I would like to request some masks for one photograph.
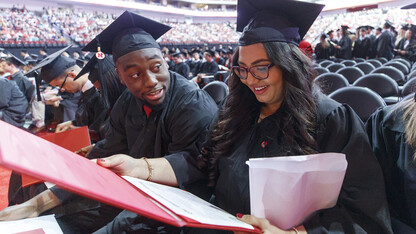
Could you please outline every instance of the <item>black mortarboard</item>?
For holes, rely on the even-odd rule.
[[[81,68],[85,67],[84,66],[84,64],[85,60],[79,57],[79,58],[76,59],[76,64]]]
[[[35,60],[37,60],[38,56],[37,54],[30,54],[30,58],[31,57]]]
[[[207,50],[205,50],[204,53],[208,53],[209,54],[213,57],[215,56],[215,52],[213,50],[209,49]]]
[[[1,59],[8,61],[16,66],[23,66],[27,65],[26,62],[23,61],[13,54],[11,53],[10,53],[6,56],[8,57],[4,57]]]
[[[373,26],[367,25],[366,24],[367,30],[369,29],[373,30],[375,28]]]
[[[412,4],[401,7],[401,9],[411,9],[416,8],[416,3],[412,3]]]
[[[344,31],[345,30],[349,29],[349,26],[347,25],[341,25],[341,27]]]
[[[321,11],[324,5],[298,1],[288,0],[282,0],[278,1],[274,0],[238,0],[237,9],[237,31],[243,32],[239,40],[239,45],[249,45],[264,42],[273,42],[271,41],[292,43],[297,45],[307,32],[310,27]]]
[[[173,57],[180,57],[180,54],[183,52],[175,52],[177,53],[173,53],[172,56]]]
[[[327,38],[327,34],[323,33],[321,34],[321,38]]]
[[[231,48],[227,48],[229,49],[225,52],[228,54],[233,54],[233,49]]]
[[[393,27],[393,23],[391,21],[387,20],[386,20],[384,25],[388,28],[392,28]]]
[[[409,25],[407,24],[402,24],[401,27],[401,29],[406,30],[410,29],[409,28]]]
[[[112,54],[115,61],[122,56],[133,51],[148,48],[160,48],[156,40],[165,33],[171,29],[171,27],[144,17],[128,11],[126,11],[120,16],[87,45],[82,49],[85,51],[92,51],[97,52],[98,43],[101,47],[101,51],[107,54]]]
[[[331,30],[327,32],[327,35],[329,35],[335,31]]]
[[[41,77],[45,82],[49,83],[54,79],[58,77],[63,72],[68,68],[69,68],[75,65],[76,63],[74,59],[60,55],[73,45],[70,45],[48,56],[44,59],[36,66],[30,70],[25,74],[28,74],[36,70],[41,68]]]
[[[78,79],[80,77],[89,72],[89,77],[88,75],[89,80],[93,83],[98,80],[99,80],[99,75],[98,64],[97,62],[98,60],[96,56],[93,56],[88,62],[82,69],[74,79],[74,81]],[[104,62],[103,65],[103,74],[105,74],[108,70],[112,69],[114,70],[115,68],[114,63],[110,61],[111,59],[112,61],[112,56],[107,54],[103,60],[107,60],[109,61]]]
[[[35,65],[37,62],[37,60],[33,59],[30,59],[26,60],[26,63],[30,65]]]

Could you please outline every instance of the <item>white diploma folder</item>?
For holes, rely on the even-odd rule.
[[[289,229],[302,223],[310,215],[318,210],[330,208],[336,204],[343,181],[347,167],[347,162],[344,154],[336,153],[324,153],[311,155],[280,157],[250,159],[246,162],[249,166],[250,198],[251,210],[251,214],[258,217],[266,218],[274,225],[285,230]]]

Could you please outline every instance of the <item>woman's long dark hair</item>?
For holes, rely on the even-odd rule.
[[[314,137],[315,125],[315,106],[312,89],[312,82],[315,76],[315,73],[309,58],[304,55],[295,45],[279,42],[265,42],[263,44],[268,56],[275,65],[282,71],[283,81],[283,101],[279,110],[279,117],[274,119],[282,141],[290,147],[290,154],[294,155],[301,154],[309,154],[317,152],[317,144]],[[225,108],[220,114],[218,122],[212,133],[212,148],[207,159],[209,167],[209,175],[212,186],[217,176],[217,172],[216,165],[219,158],[229,155],[236,146],[238,142],[249,130],[255,124],[260,112],[262,105],[251,90],[241,82],[237,75],[232,72],[229,79],[229,85],[230,91]],[[237,49],[233,57],[233,65],[238,65],[239,50]]]

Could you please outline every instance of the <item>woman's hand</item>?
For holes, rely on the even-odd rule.
[[[263,231],[264,234],[291,234],[306,233],[306,231],[303,226],[297,227],[296,226],[297,232],[293,229],[285,230],[280,229],[277,227],[271,224],[270,223],[267,219],[263,218],[259,218],[252,215],[237,215],[241,217],[237,217],[238,219],[251,225],[255,226],[259,228]],[[239,231],[233,233],[238,234],[243,234],[247,233],[248,234],[248,232],[237,232]]]
[[[72,123],[72,121],[67,121],[62,123],[61,123],[56,126],[55,134],[56,133],[62,132],[64,131],[75,128],[75,127]]]
[[[142,179],[146,179],[148,175],[148,169],[146,164],[144,160],[140,159],[136,159],[130,156],[123,154],[118,154],[105,158],[101,158],[96,160],[97,164],[101,166],[109,169],[115,173],[124,176],[129,176]]]

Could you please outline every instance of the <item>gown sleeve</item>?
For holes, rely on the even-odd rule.
[[[338,200],[336,205],[332,208],[321,210],[316,213],[307,221],[303,223],[308,233],[392,233],[382,174],[380,167],[371,149],[363,124],[359,118],[349,106],[340,106],[329,113],[322,123],[318,123],[318,135],[317,137],[321,152],[340,152],[345,154],[348,162],[348,166]]]
[[[174,111],[167,121],[168,125],[167,129],[171,134],[170,142],[168,146],[168,151],[172,154],[165,156],[174,170],[179,187],[183,188],[187,185],[206,177],[205,174],[198,169],[197,162],[197,158],[201,153],[202,147],[209,137],[210,130],[217,112],[217,106],[210,96],[202,90],[197,90],[181,99]]]

